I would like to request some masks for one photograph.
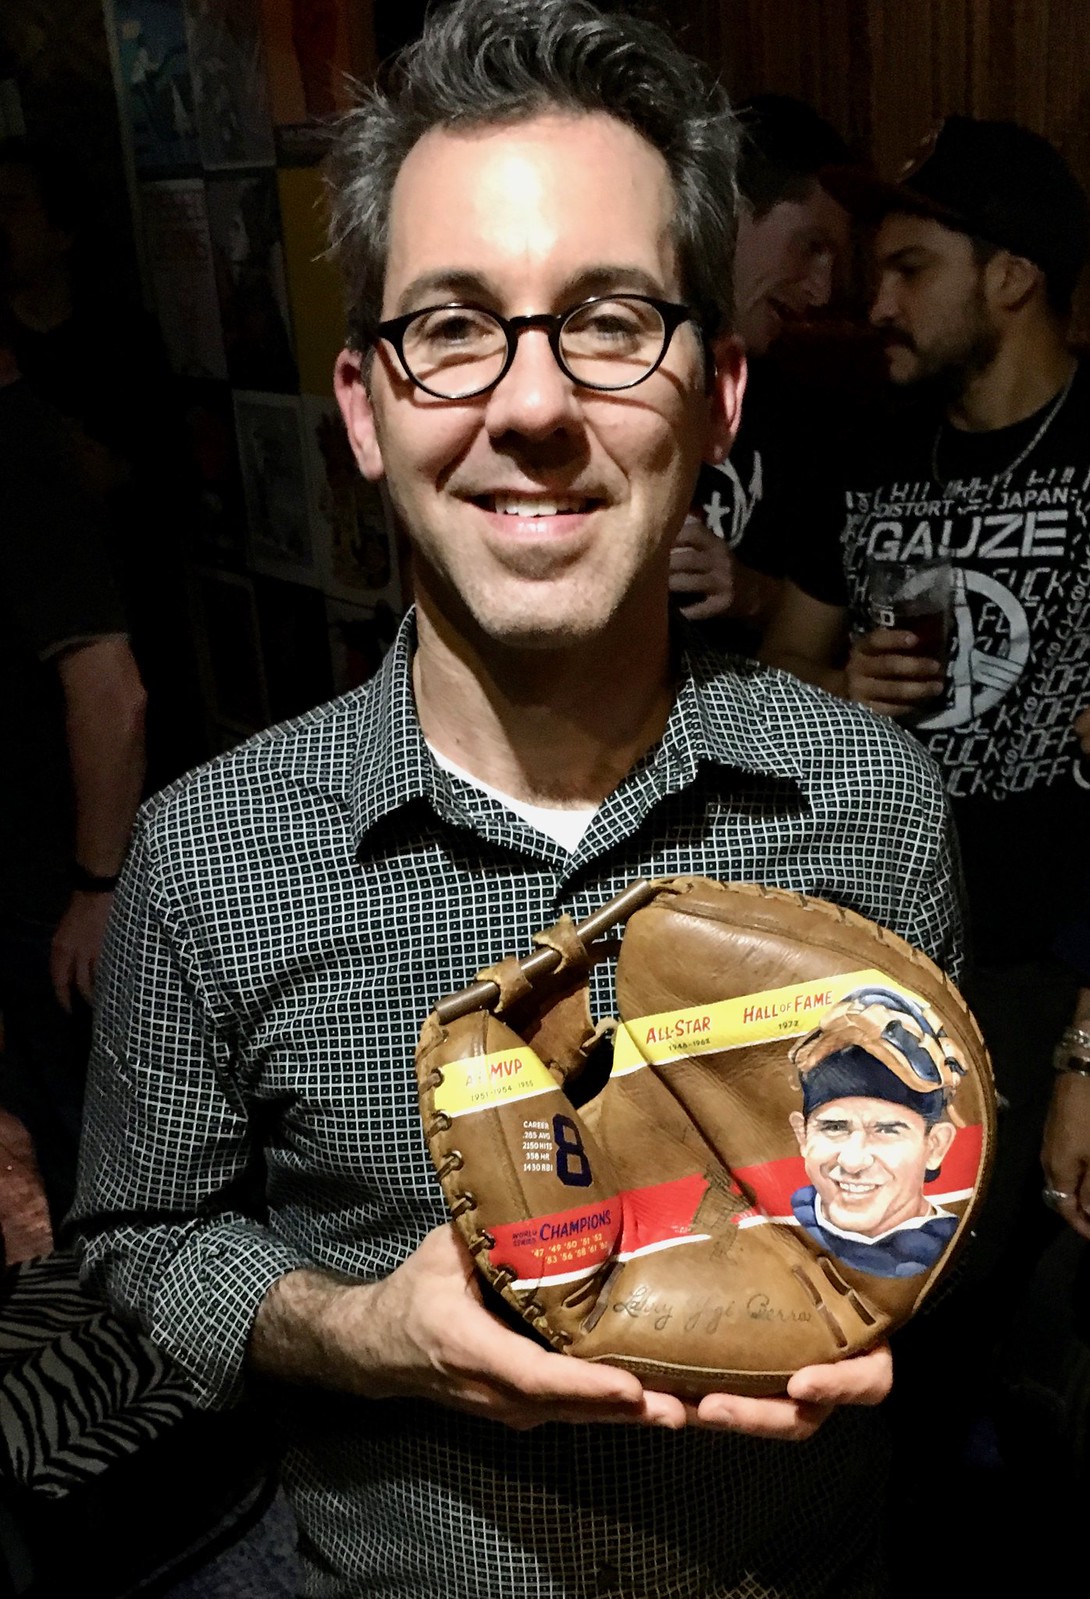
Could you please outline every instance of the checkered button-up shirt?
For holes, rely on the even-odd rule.
[[[413,1059],[419,1025],[435,1000],[566,911],[581,919],[636,877],[690,873],[775,884],[842,903],[896,930],[950,969],[958,957],[957,893],[941,787],[926,756],[893,726],[780,674],[695,653],[686,658],[666,732],[601,807],[571,855],[476,787],[436,766],[422,738],[411,692],[411,618],[376,679],[362,689],[255,738],[152,799],[142,811],[99,976],[100,1016],[89,1092],[80,1200],[87,1277],[145,1325],[214,1406],[232,1401],[244,1386],[246,1340],[261,1297],[284,1271],[314,1265],[368,1281],[393,1270],[446,1213],[420,1128]],[[554,1425],[521,1434],[420,1401],[369,1401],[269,1384],[288,1438],[284,1469],[302,1527],[311,1595],[443,1599],[702,1599],[824,1592],[843,1567],[859,1580],[875,1480],[872,1413],[839,1411],[806,1446],[695,1431]],[[593,1002],[600,1014],[612,1010],[611,970],[597,970]],[[254,1145],[263,1151],[263,1184],[254,1185]]]

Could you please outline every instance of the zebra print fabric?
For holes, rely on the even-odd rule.
[[[13,1265],[0,1278],[0,1479],[57,1498],[169,1430],[197,1407],[188,1382],[144,1335],[120,1319],[79,1286],[75,1257],[63,1251]]]

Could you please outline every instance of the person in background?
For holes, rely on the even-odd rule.
[[[130,645],[148,693],[146,753],[149,788],[159,787],[207,754],[184,579],[184,550],[189,518],[196,522],[196,489],[181,444],[183,430],[172,379],[156,323],[102,268],[110,254],[94,234],[95,215],[90,182],[65,151],[29,139],[0,139],[0,245],[7,263],[2,309],[12,350],[24,383],[64,417],[85,491],[99,503],[100,531],[126,615]]]
[[[334,238],[348,289],[349,343],[336,364],[335,386],[359,470],[387,489],[412,549],[414,607],[371,683],[219,758],[152,800],[142,813],[109,938],[77,1204],[85,1279],[153,1332],[212,1408],[254,1392],[279,1418],[310,1595],[471,1599],[562,1599],[579,1593],[672,1594],[687,1599],[881,1592],[878,1522],[888,1350],[795,1373],[779,1398],[710,1393],[689,1407],[623,1371],[548,1352],[493,1313],[449,1214],[421,1132],[413,1047],[433,1001],[563,911],[582,918],[638,876],[693,872],[815,891],[891,926],[956,973],[960,917],[940,785],[912,742],[897,729],[759,666],[729,664],[671,622],[666,571],[701,461],[724,458],[737,422],[743,372],[721,269],[733,246],[735,123],[723,93],[659,29],[579,0],[463,0],[431,11],[421,40],[398,61],[392,96],[369,90],[340,128],[329,171]],[[606,966],[594,988],[599,1015],[615,1004]]]
[[[907,725],[941,770],[961,839],[974,958],[963,987],[989,1045],[1004,1109],[987,1204],[963,1266],[959,1293],[911,1341],[921,1346],[919,1393],[902,1379],[909,1429],[940,1349],[974,1339],[980,1355],[974,1378],[958,1389],[959,1406],[990,1414],[997,1342],[1010,1304],[1046,1243],[1038,1158],[1051,1083],[1053,1042],[1073,1012],[1076,982],[1052,947],[1079,886],[1070,853],[1090,827],[1090,796],[1073,723],[1090,703],[1090,371],[1067,345],[1071,302],[1090,236],[1088,201],[1059,152],[1042,137],[1012,123],[949,117],[897,185],[852,179],[843,198],[876,223],[873,324],[883,341],[890,380],[909,400],[847,491],[841,533],[827,548],[802,551],[765,638],[761,658]],[[870,583],[892,561],[919,583],[931,562],[950,591],[948,651],[926,650],[918,633],[872,607]]]
[[[762,658],[882,713],[903,718],[943,771],[962,845],[975,956],[969,995],[993,1052],[1000,1090],[1013,1105],[1002,1144],[1014,1163],[993,1184],[996,1247],[1017,1235],[1028,1184],[1035,1184],[1051,1047],[1073,1000],[1070,976],[1050,953],[1055,931],[1071,908],[1070,842],[1090,826],[1090,798],[1073,723],[1090,701],[1090,371],[1067,346],[1071,300],[1090,237],[1088,201],[1059,153],[1042,137],[1011,123],[950,117],[904,181],[888,187],[853,176],[847,199],[879,221],[874,247],[877,289],[870,318],[884,340],[890,380],[920,398],[877,449],[872,466],[849,488],[839,545],[801,558],[764,642]],[[934,659],[909,629],[873,625],[868,577],[876,560],[919,566],[934,559],[952,567],[951,658]]]
[[[0,878],[0,1012],[3,1022],[0,1101],[21,1119],[32,1137],[55,1236],[73,1195],[93,988],[107,920],[144,780],[144,689],[127,638],[126,621],[106,556],[99,510],[83,485],[64,420],[20,378],[11,349],[0,329],[0,699],[5,707],[6,739],[0,784],[0,830],[6,863]]]
[[[829,302],[850,245],[850,214],[822,183],[823,170],[851,166],[851,150],[831,125],[808,106],[786,95],[766,94],[752,98],[739,111],[742,134],[738,181],[742,200],[732,274],[738,335],[750,364],[745,417],[728,458],[701,469],[694,504],[675,543],[669,582],[685,617],[706,624],[707,636],[722,647],[754,652],[798,541],[826,543],[840,520],[842,489],[834,441],[790,379],[762,360],[776,339]]]

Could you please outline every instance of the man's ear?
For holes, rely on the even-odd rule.
[[[369,481],[378,482],[384,475],[384,467],[375,425],[373,408],[364,371],[366,357],[355,351],[343,349],[337,359],[334,371],[334,392],[344,420],[348,437],[361,472]]]
[[[1015,311],[1027,302],[1038,287],[1044,290],[1044,274],[1041,268],[1026,258],[1001,249],[986,263],[985,272],[988,297],[995,307],[1008,311]]]
[[[954,1140],[956,1129],[952,1123],[940,1120],[932,1125],[927,1134],[927,1168],[930,1173],[940,1168]]]
[[[796,1137],[800,1150],[804,1149],[805,1141],[805,1119],[800,1112],[795,1111],[790,1114],[789,1123]]]
[[[726,459],[738,430],[747,375],[746,358],[740,341],[732,335],[722,335],[710,342],[715,365],[709,386],[708,405],[708,426],[703,457],[706,462],[717,464]]]

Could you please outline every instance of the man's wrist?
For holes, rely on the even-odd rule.
[[[120,874],[97,874],[90,871],[76,860],[72,860],[69,867],[69,884],[73,891],[94,894],[113,893],[118,883]]]
[[[258,1309],[250,1337],[248,1354],[251,1367],[262,1375],[344,1391],[367,1394],[369,1386],[365,1373],[369,1353],[360,1320],[364,1301],[373,1298],[378,1284],[361,1284],[306,1267],[286,1274],[273,1284]]]

